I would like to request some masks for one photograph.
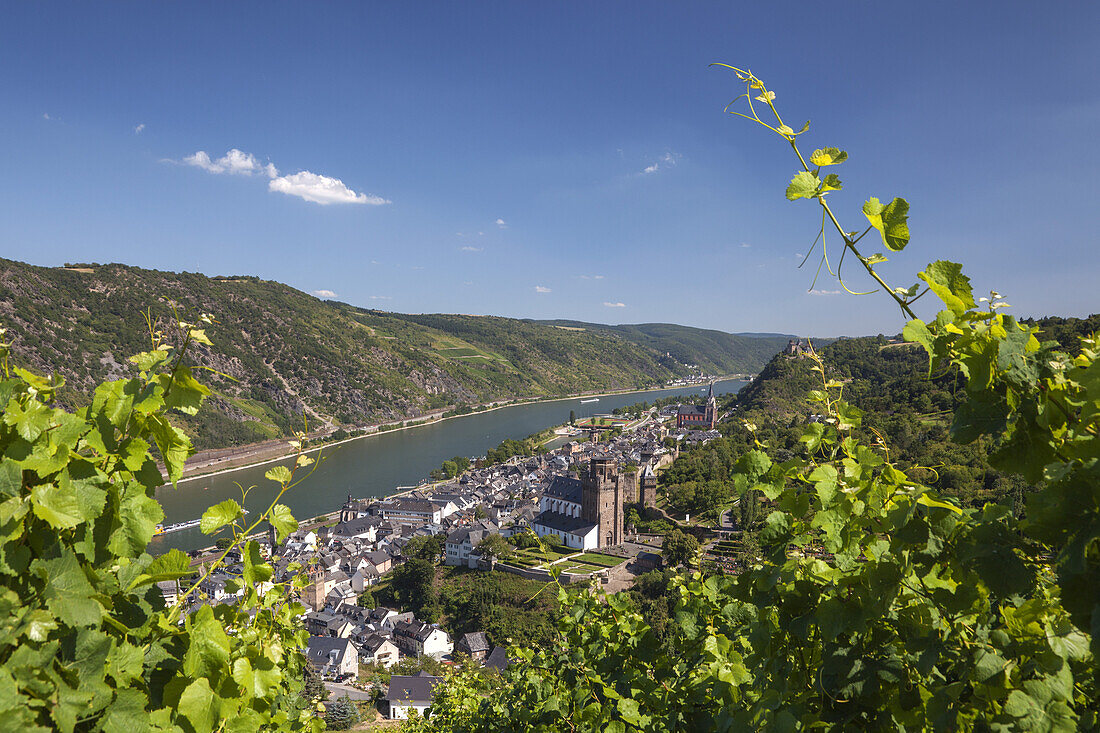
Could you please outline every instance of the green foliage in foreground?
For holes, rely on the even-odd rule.
[[[760,493],[771,504],[758,535],[760,559],[738,576],[672,578],[674,629],[663,641],[625,595],[558,592],[563,612],[554,642],[536,650],[519,648],[500,688],[486,698],[460,673],[438,693],[429,722],[410,722],[409,729],[448,731],[557,730],[809,730],[1096,730],[1100,633],[1100,345],[1093,334],[1068,353],[1055,343],[1039,343],[1034,330],[999,312],[1003,304],[995,293],[980,308],[959,264],[931,263],[919,277],[947,307],[926,324],[909,307],[921,288],[890,288],[873,268],[885,255],[863,256],[855,245],[863,235],[841,229],[825,199],[843,184],[821,168],[843,162],[848,153],[825,147],[804,158],[796,144],[797,135],[776,113],[773,94],[751,73],[735,70],[755,100],[775,113],[774,124],[746,114],[789,142],[804,167],[787,188],[788,199],[816,201],[842,237],[845,249],[911,318],[904,335],[930,352],[932,373],[955,368],[965,377],[965,400],[954,411],[950,431],[956,442],[990,441],[990,465],[1037,486],[1018,516],[1008,502],[963,508],[893,462],[886,435],[867,446],[855,438],[863,413],[843,399],[843,385],[817,360],[818,386],[808,395],[825,421],[802,426],[798,453],[775,460],[762,443],[737,463],[734,486]],[[901,198],[884,205],[872,197],[862,211],[888,251],[899,251],[908,243],[907,203]]]
[[[166,608],[156,582],[192,576],[187,556],[175,550],[155,559],[145,550],[163,513],[153,494],[163,479],[151,451],[154,446],[174,482],[192,448],[187,436],[168,420],[169,411],[193,415],[209,392],[181,361],[190,343],[209,343],[202,329],[181,322],[175,348],[162,334],[153,333],[153,348],[132,358],[140,375],[99,385],[89,406],[73,415],[53,406],[63,382],[9,367],[7,344],[0,344],[0,584],[0,727],[14,731],[207,731],[315,730],[314,701],[302,695],[306,633],[295,619],[303,607],[290,600],[291,583],[276,583],[261,596],[257,587],[272,579],[272,567],[264,561],[255,542],[243,543],[240,505],[230,500],[210,509],[201,520],[208,534],[230,525],[234,536],[230,549],[242,549],[243,568],[236,585],[243,593],[235,605],[202,606],[188,616],[183,611],[196,597],[199,581],[187,586],[176,605]],[[261,515],[283,536],[297,526],[284,505],[274,505]],[[281,466],[280,484],[289,487],[290,472]]]

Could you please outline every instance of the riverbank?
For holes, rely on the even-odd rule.
[[[296,454],[289,444],[289,439],[278,439],[232,448],[211,450],[198,452],[188,461],[179,484],[212,477],[278,462]],[[338,441],[328,442],[309,449],[305,453],[314,453],[355,441],[386,434],[438,424],[444,421],[483,414],[508,407],[536,403],[549,403],[596,397],[606,397],[643,391],[656,392],[681,390],[690,385],[674,385],[647,389],[627,389],[596,393],[588,392],[553,398],[532,398],[486,403],[472,407],[468,413],[447,416],[448,409],[389,423],[365,427],[365,432]],[[318,433],[310,436],[310,440],[322,439],[332,434],[335,430],[324,433]],[[747,375],[718,376],[714,381],[743,378]]]

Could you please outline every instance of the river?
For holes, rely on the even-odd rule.
[[[523,404],[446,420],[409,429],[380,433],[324,448],[320,465],[307,480],[283,496],[283,501],[300,521],[339,509],[349,494],[356,498],[379,497],[394,493],[399,486],[413,486],[444,461],[457,455],[480,456],[506,439],[520,439],[553,425],[567,423],[571,409],[578,418],[609,412],[615,408],[665,397],[701,394],[699,386],[636,392],[600,397],[598,402],[581,403],[581,398]],[[166,485],[155,493],[166,514],[165,525],[200,517],[207,507],[229,498],[241,500],[241,487],[251,487],[243,506],[255,512],[267,507],[277,492],[277,485],[263,476],[275,464],[292,465],[290,459],[181,481],[177,489]],[[174,548],[188,550],[211,545],[211,540],[196,527],[155,537],[149,551],[155,553]],[[715,384],[716,395],[738,391],[746,382],[726,379]]]

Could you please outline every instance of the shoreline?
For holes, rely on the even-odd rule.
[[[443,417],[441,412],[439,417],[427,416],[412,418],[402,422],[401,426],[383,430],[379,429],[360,435],[352,436],[336,442],[328,443],[307,450],[302,453],[307,455],[354,441],[374,437],[382,434],[402,431],[437,424],[446,420],[462,418],[526,404],[558,402],[591,397],[601,397],[635,393],[669,391],[687,388],[697,385],[678,385],[648,389],[630,389],[596,393],[583,393],[547,399],[525,399],[515,402],[493,405],[482,410],[473,410],[468,413]],[[284,461],[297,454],[289,449],[289,438],[282,443],[285,447],[280,455],[208,472],[201,471],[189,476],[185,475],[177,481],[177,486],[188,482]],[[744,375],[730,375],[717,377],[714,382],[741,380]],[[173,485],[167,481],[161,488]],[[396,425],[399,423],[384,423],[384,425]],[[410,421],[416,423],[411,425],[403,424]]]

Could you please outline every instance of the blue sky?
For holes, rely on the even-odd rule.
[[[255,275],[364,306],[406,312],[455,312],[613,322],[667,321],[734,331],[775,331],[822,335],[897,332],[903,321],[883,296],[848,297],[827,277],[809,291],[817,259],[795,269],[817,231],[816,206],[782,196],[796,163],[783,141],[722,109],[741,89],[729,71],[707,67],[712,60],[750,67],[777,92],[777,104],[790,122],[814,121],[801,145],[844,147],[852,157],[838,170],[846,189],[831,200],[844,225],[862,229],[861,203],[869,196],[910,199],[912,243],[881,271],[904,286],[933,258],[962,260],[980,292],[1000,290],[1020,315],[1083,315],[1100,310],[1100,258],[1094,204],[1100,101],[1095,33],[1100,16],[1098,3],[456,3],[358,3],[12,4],[0,29],[0,255],[44,266],[73,261],[117,261],[160,269]],[[847,266],[853,290],[867,283]]]

